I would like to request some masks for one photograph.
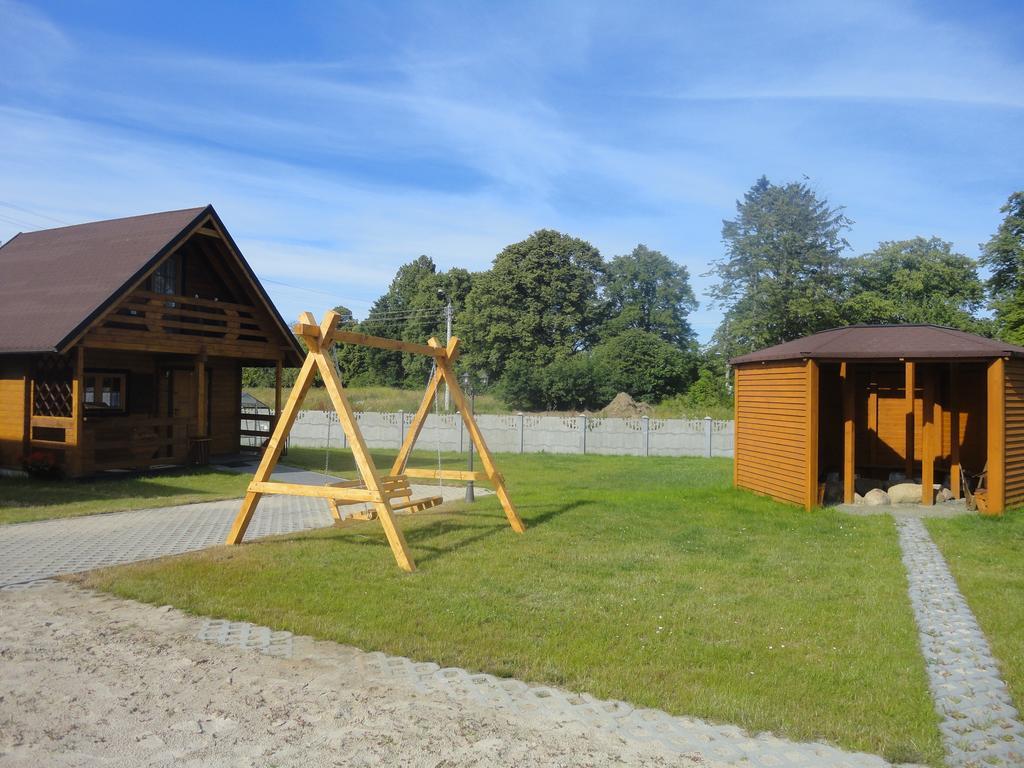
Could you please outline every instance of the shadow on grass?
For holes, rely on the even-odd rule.
[[[510,529],[503,512],[464,510],[442,513],[445,519],[439,519],[429,524],[403,531],[407,543],[415,549],[427,553],[415,556],[417,563],[427,563],[456,552]],[[342,522],[337,530],[350,530],[353,535],[333,538],[336,544],[390,548],[382,529],[374,523],[353,520],[351,523]],[[588,500],[575,500],[528,519],[527,536],[530,529],[546,524],[559,516],[592,502]],[[323,541],[322,537],[307,532],[262,540],[262,545],[277,545],[306,541]],[[427,543],[440,538],[463,534],[467,534],[448,544],[432,545]],[[488,525],[460,522],[459,518],[485,523],[493,519],[496,524]],[[368,530],[354,530],[358,526],[374,526]]]

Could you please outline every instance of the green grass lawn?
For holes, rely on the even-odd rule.
[[[155,604],[171,603],[195,613],[248,621],[398,655],[559,686],[801,739],[823,738],[845,747],[879,753],[895,760],[940,762],[941,749],[892,521],[886,516],[855,518],[827,511],[812,514],[731,488],[731,462],[724,460],[503,454],[498,459],[529,530],[520,537],[509,529],[494,497],[400,520],[420,570],[408,575],[398,569],[377,523],[355,523],[95,572],[85,577],[87,585]],[[322,467],[323,452],[293,450],[289,462]],[[347,456],[336,455],[331,466],[345,472]],[[378,452],[377,459],[384,466],[393,453]]]
[[[1024,708],[1024,509],[1010,510],[1003,518],[967,516],[950,519],[929,519],[927,527],[945,557],[960,588],[989,640],[1018,710]]]
[[[249,481],[249,476],[204,469],[163,472],[151,475],[93,479],[78,481],[28,479],[0,477],[0,525],[51,518],[68,517],[241,497]]]

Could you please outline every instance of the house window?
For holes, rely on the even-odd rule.
[[[110,373],[87,373],[84,378],[84,404],[87,409],[108,412],[124,412],[126,403],[126,374]]]
[[[173,254],[157,267],[151,278],[151,287],[153,292],[168,295],[177,295],[181,293],[180,280],[181,266],[178,254]]]

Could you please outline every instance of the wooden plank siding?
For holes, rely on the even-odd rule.
[[[736,399],[735,452],[735,485],[786,501],[806,506],[808,497],[807,478],[811,469],[808,451],[809,404],[808,365],[801,361],[738,366],[735,372]]]
[[[21,459],[24,452],[24,445],[26,425],[26,362],[20,358],[0,358],[0,468],[18,469],[21,465]]]
[[[1024,360],[1012,359],[1005,362],[1005,418],[1004,422],[1005,438],[1005,462],[1004,466],[1005,480],[1004,490],[1006,507],[1024,504]]]

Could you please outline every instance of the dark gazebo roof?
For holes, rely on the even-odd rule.
[[[833,360],[980,359],[1003,357],[1024,357],[1024,347],[937,325],[900,324],[896,325],[854,325],[829,330],[732,358],[729,364],[738,365],[750,363],[799,359]]]

